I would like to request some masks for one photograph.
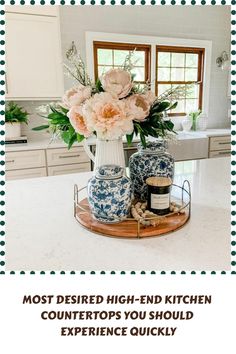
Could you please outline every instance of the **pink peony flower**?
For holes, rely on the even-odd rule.
[[[94,131],[94,129],[97,133],[98,138],[111,140],[116,139],[120,137],[125,134],[131,134],[133,131],[133,123],[131,119],[126,115],[125,103],[123,100],[119,100],[115,98],[109,93],[103,92],[105,93],[95,94],[93,97],[86,101],[83,107],[83,115],[85,116],[87,124],[89,130]]]
[[[108,92],[113,95],[118,97],[120,99],[126,97],[130,92],[133,85],[131,80],[131,76],[130,73],[121,69],[111,69],[103,75],[101,79],[102,86],[104,90],[104,91]]]
[[[63,106],[66,108],[70,108],[73,106],[78,106],[82,104],[85,100],[91,97],[91,88],[92,87],[88,86],[79,85],[79,86],[69,89],[71,90],[66,91],[62,99]]]
[[[148,116],[150,108],[150,105],[148,101],[145,96],[146,95],[134,94],[126,99],[126,104],[127,114],[130,119],[138,121],[144,121],[147,116]]]
[[[143,96],[144,96],[146,101],[150,104],[150,106],[153,104],[156,99],[157,98],[153,92],[149,90],[149,91],[146,92]]]
[[[82,110],[81,107],[77,106],[72,106],[67,114],[67,115],[69,118],[71,124],[77,133],[84,135],[85,137],[89,137],[87,136],[91,135],[92,131],[89,130],[87,126],[86,122],[82,114]]]

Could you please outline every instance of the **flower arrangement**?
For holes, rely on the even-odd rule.
[[[40,109],[40,114],[47,120],[47,124],[32,129],[37,130],[49,129],[53,134],[62,138],[69,148],[76,142],[80,142],[84,139],[94,134],[100,139],[107,140],[113,140],[125,135],[127,139],[128,145],[132,143],[134,135],[139,135],[144,148],[146,145],[146,137],[150,136],[155,137],[166,137],[173,132],[174,125],[170,119],[166,118],[166,112],[173,109],[177,106],[177,102],[172,103],[176,98],[180,98],[186,96],[186,90],[179,86],[157,97],[151,92],[149,83],[142,85],[135,83],[132,73],[132,61],[133,51],[126,58],[122,68],[112,69],[105,73],[93,84],[87,73],[85,65],[74,44],[71,49],[67,51],[67,58],[71,65],[66,67],[67,71],[76,80],[76,85],[72,88],[66,91],[60,103],[54,103]]]

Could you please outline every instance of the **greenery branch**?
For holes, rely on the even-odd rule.
[[[67,60],[70,62],[71,66],[64,64],[65,69],[68,71],[69,75],[70,75],[77,81],[84,86],[92,86],[92,83],[90,77],[88,76],[86,66],[79,52],[78,52],[74,42],[72,42],[72,47],[67,50],[66,55]]]
[[[39,131],[43,130],[50,129],[54,136],[58,136],[58,134],[67,145],[69,150],[75,142],[80,142],[84,140],[84,136],[78,133],[76,133],[70,122],[68,117],[67,116],[68,109],[65,108],[61,106],[56,106],[56,108],[52,105],[50,105],[50,112],[47,117],[47,119],[48,123],[34,128],[31,130],[35,131]]]

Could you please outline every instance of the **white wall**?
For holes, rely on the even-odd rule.
[[[212,49],[212,58],[211,81],[209,109],[209,122],[208,127],[224,127],[229,126],[228,111],[227,86],[227,79],[228,73],[216,67],[215,60],[223,50],[230,51],[230,6],[154,6],[124,6],[82,6],[63,6],[60,8],[61,24],[62,46],[63,55],[65,60],[65,52],[70,45],[72,40],[74,40],[81,53],[82,57],[86,60],[85,53],[85,32],[90,31],[157,36],[183,38],[212,40],[213,44]],[[67,89],[71,85],[71,82],[65,77],[65,85]],[[179,126],[180,118],[177,118],[177,127]]]

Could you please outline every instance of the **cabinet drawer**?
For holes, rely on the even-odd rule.
[[[210,138],[210,144],[209,148],[210,151],[219,150],[230,150],[231,148],[231,139],[230,134],[229,136],[225,136],[213,137]]]
[[[44,150],[36,150],[32,151],[28,151],[8,152],[6,154],[6,169],[7,171],[23,169],[25,168],[42,167],[46,166],[46,163]]]
[[[212,151],[209,153],[209,157],[211,158],[218,157],[224,157],[229,156],[231,155],[231,151],[229,150],[223,150],[221,151]]]
[[[89,161],[88,163],[78,164],[73,164],[69,165],[59,166],[48,167],[48,175],[50,176],[54,176],[59,175],[76,173],[83,172],[89,172],[91,169],[91,165]]]
[[[91,162],[90,161],[87,155],[82,147],[74,147],[76,148],[71,148],[69,151],[67,148],[49,149],[47,151],[47,158],[48,166],[55,166],[62,165],[75,164],[87,162]]]
[[[39,177],[43,177],[47,176],[47,173],[46,168],[33,168],[33,169],[15,170],[10,171],[6,171],[6,180],[10,180],[23,179]]]

